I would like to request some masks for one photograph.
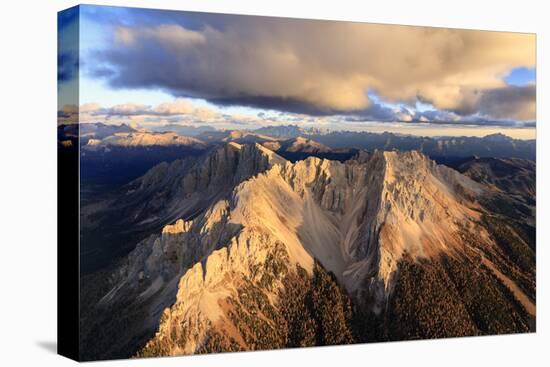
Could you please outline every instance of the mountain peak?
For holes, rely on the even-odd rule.
[[[130,186],[125,198],[126,206],[113,205],[141,231],[144,224],[161,230],[140,242],[110,281],[112,288],[101,300],[101,307],[111,307],[114,299],[130,300],[137,310],[146,305],[153,310],[145,321],[138,314],[141,334],[157,333],[143,346],[142,353],[187,354],[197,352],[214,335],[229,335],[242,349],[253,348],[257,339],[248,336],[251,329],[243,324],[250,320],[254,323],[268,315],[279,315],[287,280],[299,275],[305,279],[314,279],[318,266],[334,276],[334,280],[351,300],[377,317],[388,311],[392,299],[401,297],[396,289],[410,283],[398,283],[408,264],[437,264],[448,259],[464,259],[477,251],[464,238],[476,238],[476,245],[489,248],[495,244],[483,222],[480,200],[485,196],[486,187],[450,168],[437,164],[419,151],[360,151],[356,157],[343,162],[312,157],[292,163],[258,143],[248,144],[227,142],[199,158],[160,164]],[[466,168],[472,175],[501,167],[484,160]],[[276,321],[264,325],[269,335],[280,325]],[[293,142],[309,143],[307,138],[296,137]],[[518,169],[527,170],[528,166],[518,164]]]
[[[285,141],[281,144],[281,149],[287,152],[296,153],[327,153],[331,151],[329,147],[323,144],[317,142],[311,139],[301,136],[296,137]]]
[[[509,141],[513,140],[512,138],[504,134],[500,133],[493,133],[495,134],[486,135],[483,139],[485,140],[497,142],[502,141]]]
[[[369,289],[374,295],[372,303],[373,310],[379,313],[391,292],[400,261],[405,256],[415,259],[428,259],[437,257],[440,253],[450,254],[460,249],[461,231],[465,228],[483,233],[477,226],[479,215],[472,205],[460,201],[461,194],[453,195],[459,185],[466,191],[476,187],[468,179],[460,180],[445,167],[439,166],[419,152],[390,152],[376,151],[363,161],[350,160],[344,163],[311,157],[295,163],[276,164],[242,182],[233,190],[231,204],[223,204],[223,214],[212,218],[210,214],[204,214],[195,219],[190,233],[208,233],[216,228],[233,228],[231,234],[221,235],[228,240],[222,246],[187,271],[181,278],[175,304],[164,311],[159,331],[144,350],[152,348],[170,335],[171,327],[193,318],[196,335],[187,337],[184,343],[178,345],[177,352],[192,353],[206,336],[209,325],[231,325],[232,321],[226,310],[232,307],[224,299],[238,296],[235,290],[242,284],[254,284],[262,279],[271,279],[274,265],[268,262],[280,260],[285,269],[293,269],[298,265],[312,275],[315,261],[334,274],[350,293],[356,295]],[[262,154],[269,153],[266,148],[257,145],[241,147]],[[179,220],[168,230],[181,233],[185,222]],[[277,291],[263,288],[258,292],[268,292],[266,299],[277,298]],[[284,287],[279,281],[273,280],[271,287]],[[194,224],[209,222],[209,230]]]

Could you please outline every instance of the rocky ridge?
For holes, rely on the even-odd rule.
[[[419,152],[362,152],[354,159],[343,163],[312,157],[292,164],[259,144],[248,145],[229,143],[184,175],[178,175],[179,163],[157,166],[133,184],[135,192],[152,193],[174,181],[173,192],[161,202],[163,210],[185,207],[196,196],[204,198],[210,189],[213,193],[197,215],[180,215],[155,234],[141,242],[111,279],[111,287],[99,304],[103,307],[111,307],[123,298],[149,310],[147,322],[142,322],[142,333],[156,329],[156,334],[138,351],[139,356],[188,354],[211,350],[214,339],[224,347],[220,350],[247,350],[260,348],[259,340],[268,340],[279,333],[281,301],[279,295],[286,290],[286,278],[300,269],[313,278],[317,262],[341,284],[356,303],[378,317],[383,317],[400,276],[400,269],[410,262],[437,262],[447,259],[472,259],[483,249],[502,262],[493,236],[482,224],[482,217],[486,210],[477,199],[488,193],[486,187],[448,167],[436,164]],[[251,324],[255,327],[256,338],[250,337]],[[475,246],[464,238],[477,238]],[[183,178],[165,180],[175,175]],[[264,320],[259,325],[250,320]]]

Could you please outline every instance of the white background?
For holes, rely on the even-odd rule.
[[[51,0],[31,2],[11,0],[3,2],[0,25],[1,100],[0,129],[0,227],[2,235],[0,241],[0,366],[33,366],[68,365],[75,363],[55,354],[56,330],[56,23],[56,12],[78,3],[71,1]],[[547,244],[550,235],[547,156],[550,139],[547,124],[549,97],[548,65],[549,11],[544,7],[545,1],[473,1],[465,0],[443,1],[403,0],[310,2],[295,0],[248,0],[217,1],[211,0],[148,1],[89,1],[89,3],[297,17],[513,31],[536,32],[538,47],[537,85],[538,129],[538,211],[537,334],[526,335],[452,339],[448,340],[390,343],[268,352],[261,352],[147,360],[104,362],[108,366],[199,366],[330,365],[359,364],[369,366],[382,365],[462,366],[467,365],[530,366],[548,364],[550,339],[548,282],[550,278]]]

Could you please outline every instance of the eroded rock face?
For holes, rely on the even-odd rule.
[[[343,163],[312,158],[292,164],[272,155],[265,155],[266,163],[275,162],[271,168],[248,179],[236,186],[228,202],[219,202],[192,223],[179,220],[163,229],[163,235],[175,233],[181,246],[200,248],[203,256],[212,253],[205,260],[199,261],[180,278],[175,304],[165,311],[161,325],[153,344],[170,337],[179,328],[192,322],[196,335],[167,342],[169,354],[193,353],[210,326],[218,322],[231,323],[221,304],[238,289],[239,285],[257,276],[251,270],[265,261],[265,253],[277,243],[283,244],[291,269],[295,263],[310,272],[315,258],[328,270],[333,272],[350,293],[373,292],[378,300],[372,307],[381,308],[391,288],[391,279],[403,254],[419,258],[432,258],[441,252],[450,253],[459,242],[458,233],[466,226],[475,227],[474,221],[477,217],[474,205],[468,206],[462,203],[466,196],[479,194],[481,188],[470,180],[434,163],[419,153],[377,152],[360,160]],[[216,233],[217,244],[199,236],[203,233]],[[194,243],[182,233],[198,233],[199,239]],[[225,232],[228,228],[239,231],[232,237]],[[275,306],[277,291],[270,293]]]
[[[199,167],[179,177],[179,185],[165,208],[170,209],[173,202],[185,205],[197,195],[215,189],[225,192],[191,220],[180,218],[165,226],[158,235],[153,235],[139,244],[116,274],[110,291],[102,298],[101,306],[115,305],[122,298],[152,310],[142,332],[157,330],[138,355],[172,355],[196,353],[217,334],[229,335],[227,343],[238,349],[253,349],[257,346],[239,332],[239,320],[258,317],[257,310],[241,303],[243,289],[252,289],[270,315],[270,321],[278,311],[280,293],[284,288],[283,275],[300,268],[311,276],[316,260],[334,277],[359,304],[363,303],[378,316],[386,306],[395,284],[401,264],[405,261],[436,261],[440,258],[460,258],[478,250],[466,248],[465,236],[476,237],[478,246],[493,247],[495,242],[480,223],[482,209],[476,199],[484,193],[485,187],[449,168],[440,166],[419,153],[375,152],[344,163],[311,157],[292,164],[258,144],[246,146],[230,143],[214,154]],[[141,191],[163,186],[167,175],[177,176],[178,163],[155,168],[138,181]],[[276,332],[277,324],[266,320],[264,327]]]
[[[228,329],[235,328],[230,312],[231,308],[226,303],[228,299],[237,299],[242,286],[248,283],[259,285],[263,284],[267,301],[275,305],[275,292],[282,287],[281,279],[275,279],[271,269],[274,263],[283,262],[287,255],[282,244],[271,237],[257,232],[251,232],[245,229],[230,240],[228,246],[215,251],[202,263],[197,263],[182,276],[179,282],[178,291],[174,305],[164,310],[158,332],[147,344],[140,353],[144,355],[154,355],[161,351],[163,355],[194,354],[204,343],[209,330],[224,328]],[[266,276],[274,277],[268,282],[261,283]],[[250,347],[241,341],[243,348]],[[233,338],[240,339],[236,333]]]
[[[116,357],[123,351],[133,350],[150,336],[158,326],[158,321],[163,309],[174,302],[179,279],[188,268],[216,249],[225,245],[240,228],[228,223],[228,200],[235,185],[248,178],[271,167],[280,157],[260,146],[242,146],[232,142],[201,158],[181,160],[157,165],[140,178],[125,187],[125,191],[115,198],[83,209],[83,224],[87,238],[93,237],[94,231],[116,233],[153,233],[133,246],[134,250],[117,264],[117,269],[99,279],[87,277],[84,281],[88,293],[94,294],[93,303],[82,318],[83,330],[83,344],[88,352],[83,358],[93,359],[101,356]],[[104,336],[98,336],[105,324],[112,325],[105,345],[92,341]],[[106,245],[120,246],[128,238],[117,238]],[[178,218],[194,219],[178,221]],[[98,286],[101,294],[96,296]]]
[[[83,246],[106,254],[117,253],[117,248],[124,246],[129,248],[126,252],[135,247],[136,243],[152,233],[157,233],[166,225],[174,222],[180,218],[191,219],[202,213],[220,200],[226,199],[240,182],[268,169],[282,159],[272,152],[258,145],[248,145],[244,146],[234,143],[229,143],[210,152],[201,157],[190,157],[168,163],[164,162],[154,167],[141,177],[124,186],[112,195],[99,202],[81,208],[81,225],[83,233]]]

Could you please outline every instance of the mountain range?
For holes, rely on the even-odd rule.
[[[374,133],[363,131],[359,132],[351,131],[333,131],[318,129],[306,129],[292,125],[288,126],[273,126],[259,129],[254,131],[256,133],[286,139],[301,137],[307,138],[334,149],[346,149],[350,148],[372,150],[397,150],[402,151],[417,150],[435,159],[440,158],[445,159],[472,156],[499,158],[518,158],[536,160],[536,147],[535,140],[524,140],[514,139],[500,133],[479,137],[428,137],[398,134],[386,132],[382,133]]]
[[[414,150],[419,151],[436,160],[443,162],[473,156],[492,158],[515,158],[536,160],[536,140],[526,140],[514,139],[500,133],[479,137],[428,137],[398,134],[386,132],[382,133],[347,131],[337,131],[315,128],[302,128],[294,125],[265,127],[254,130],[217,130],[209,126],[201,127],[169,125],[157,128],[153,131],[135,129],[127,125],[108,125],[101,123],[87,123],[80,126],[80,143],[85,145],[92,139],[92,145],[124,145],[136,148],[140,146],[167,146],[204,147],[204,145],[214,145],[231,141],[239,143],[260,143],[274,150],[290,145],[298,139],[302,142],[296,146],[293,152],[303,151],[308,154],[312,144],[322,148],[321,152],[326,153],[331,150],[348,151],[366,150],[405,151]],[[75,125],[59,125],[58,136],[60,141],[75,137],[78,132]],[[305,150],[296,148],[306,142]]]
[[[81,349],[84,359],[171,355],[384,341],[526,332],[535,330],[536,302],[535,269],[535,162],[515,157],[483,157],[465,154],[443,165],[437,163],[423,150],[368,149],[353,146],[339,147],[327,143],[341,132],[291,137],[292,127],[287,127],[279,134],[264,130],[257,132],[207,132],[211,140],[200,134],[195,137],[210,146],[202,152],[152,166],[145,174],[100,195],[81,209],[83,266],[81,308]],[[453,154],[457,141],[389,135],[384,137],[390,143],[433,139],[445,153]],[[515,145],[512,155],[523,151],[523,143],[500,136],[463,139],[474,148],[483,141]],[[325,159],[315,155],[334,154],[343,148],[349,156],[341,159]],[[297,159],[284,158],[289,153],[305,155]]]
[[[87,123],[79,125],[59,125],[58,130],[58,143],[68,149],[80,147],[81,164],[86,168],[81,173],[85,201],[103,191],[110,190],[141,176],[154,166],[163,162],[171,162],[181,157],[197,156],[228,142],[243,144],[258,143],[293,162],[312,156],[343,162],[354,157],[360,150],[407,151],[415,150],[421,152],[437,162],[452,166],[466,158],[474,156],[482,158],[523,159],[536,161],[536,144],[534,140],[520,140],[511,138],[501,134],[490,135],[482,138],[472,137],[445,137],[435,138],[387,133],[380,134],[367,132],[333,131],[315,128],[305,129],[294,125],[265,127],[255,130],[217,130],[209,126],[202,127],[170,125],[155,128],[154,131],[126,125],[112,125],[100,123]]]

